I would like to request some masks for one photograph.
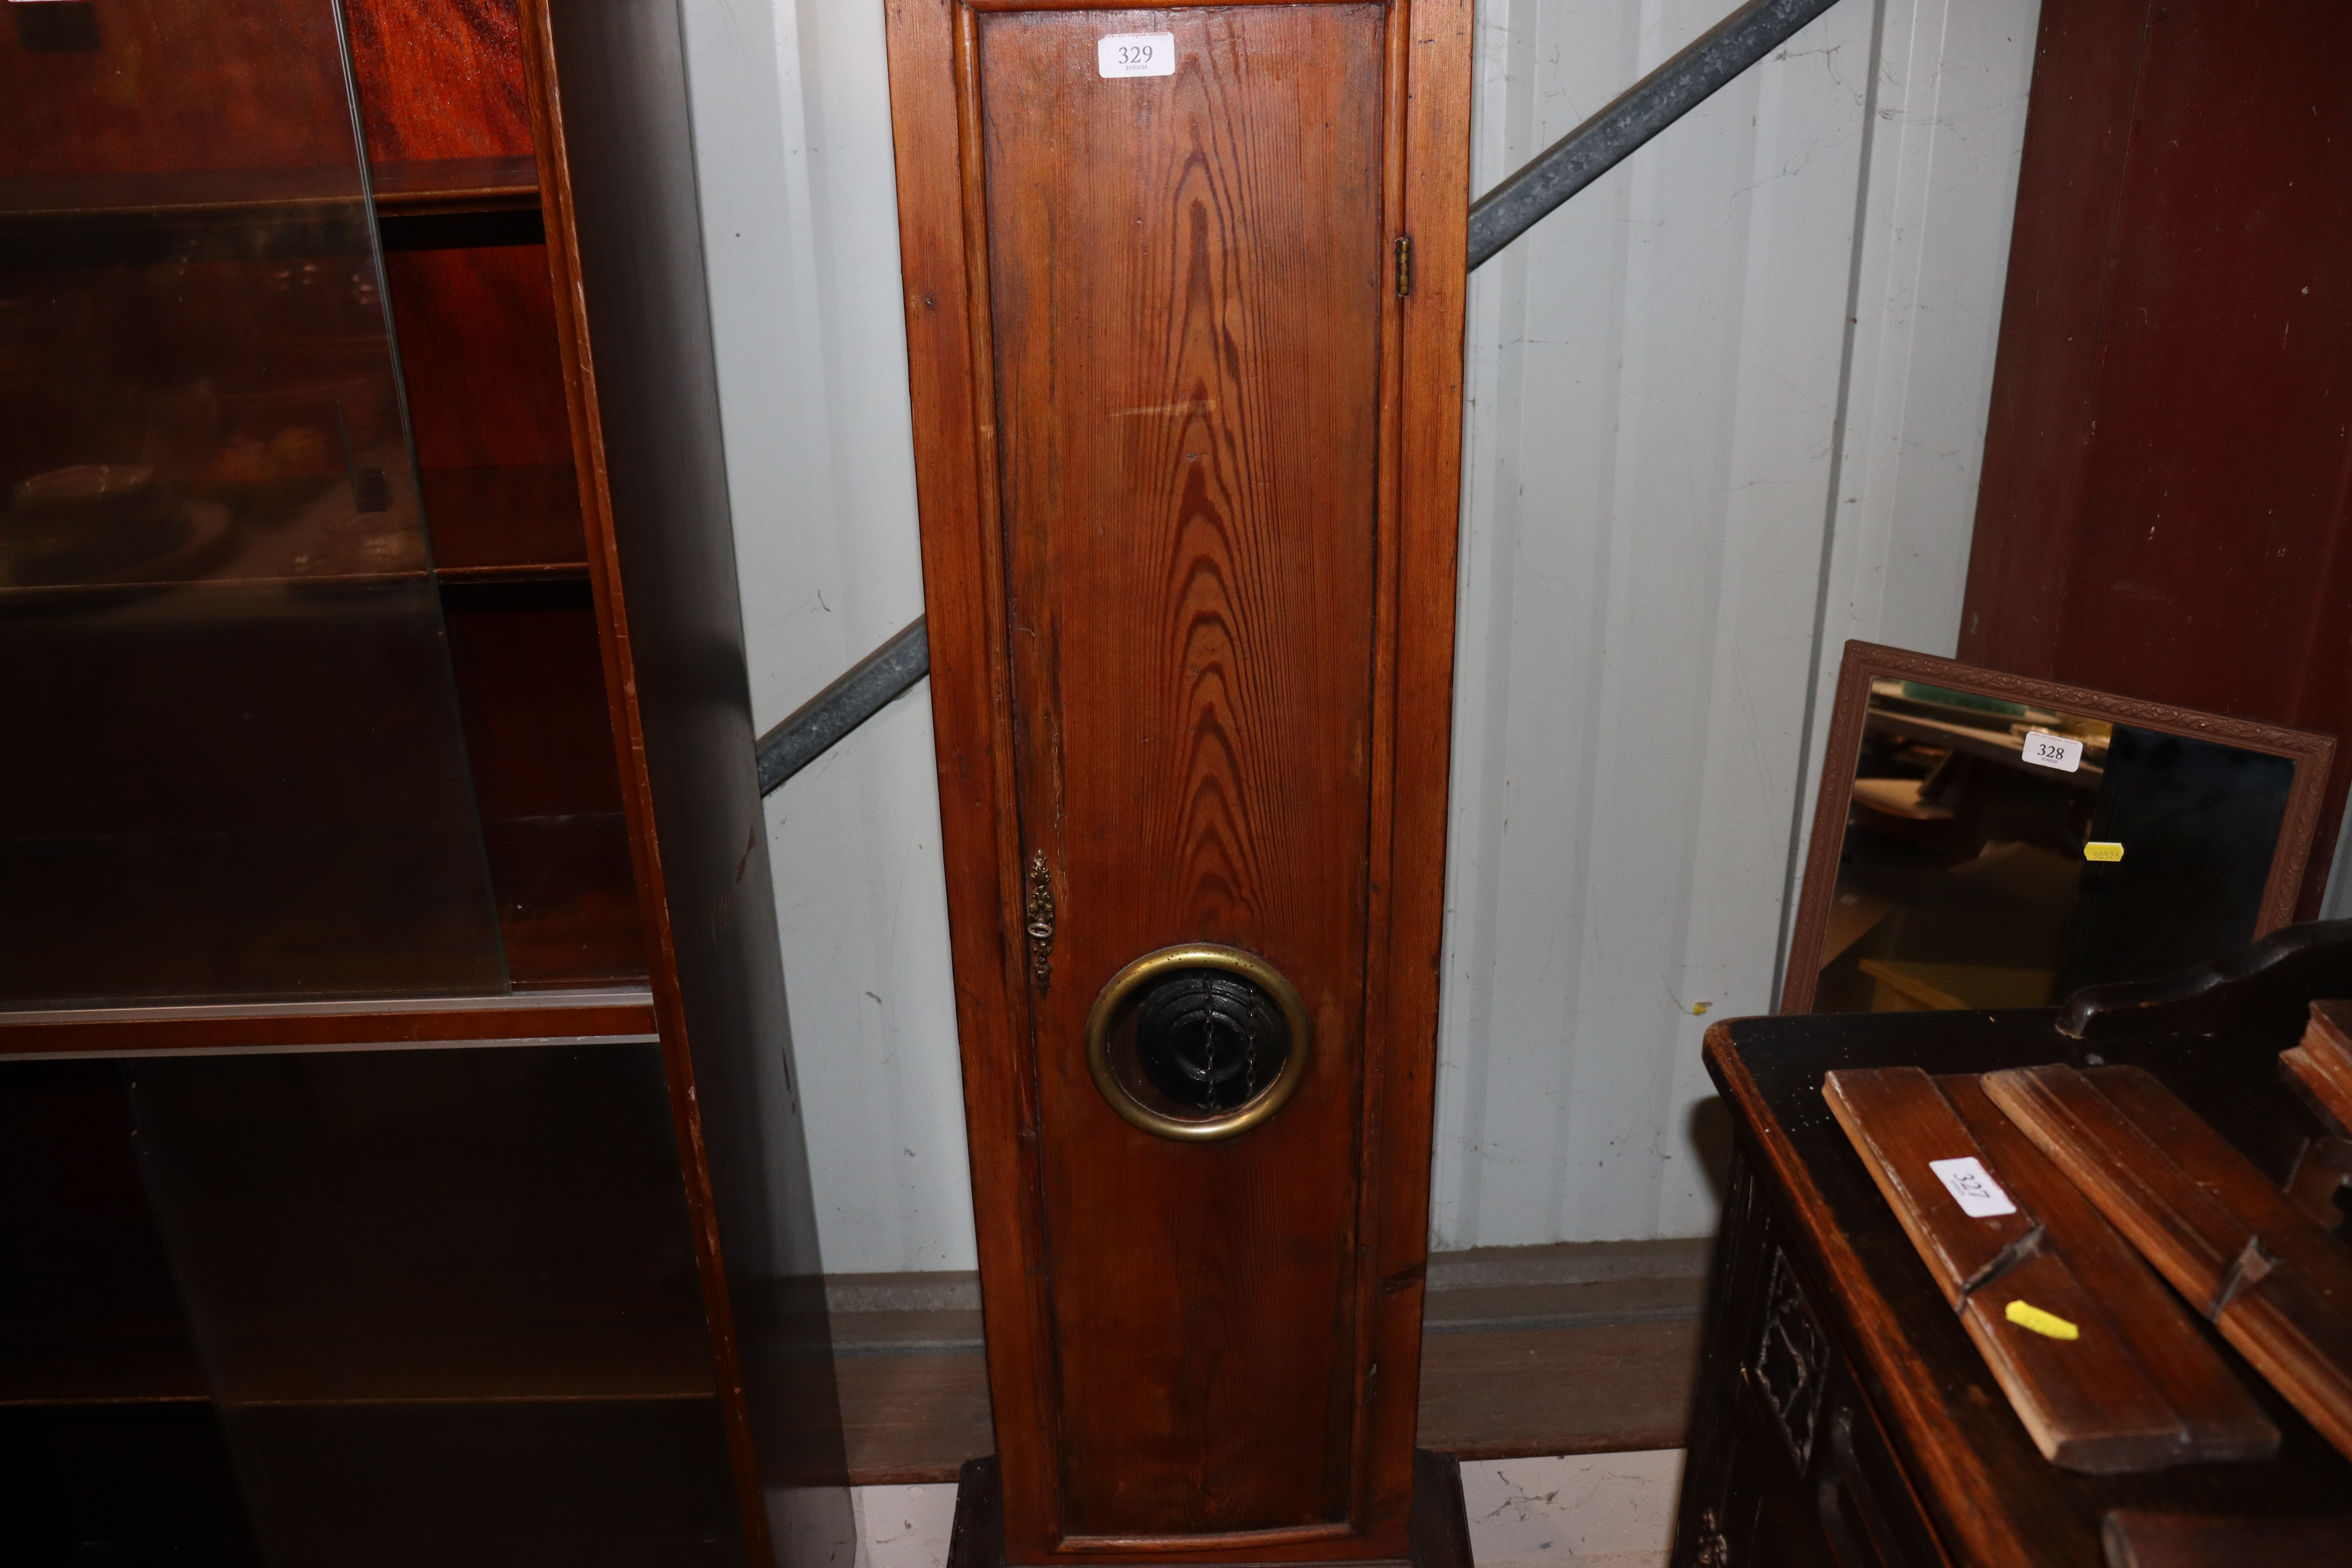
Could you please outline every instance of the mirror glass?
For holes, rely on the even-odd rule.
[[[1826,901],[1825,914],[1801,922],[1788,1002],[1808,1011],[1873,1011],[2051,1005],[2081,986],[2163,974],[2242,946],[2265,928],[2264,905],[2298,780],[2298,757],[2221,739],[2126,722],[2089,703],[2042,705],[1875,671],[1857,681],[1850,668],[1841,709],[1860,699],[1859,740],[1842,764],[1835,739],[1826,789],[1847,797],[1833,868],[1815,851],[1806,897]],[[1813,930],[1811,999],[1799,997],[1799,969]],[[1824,800],[1816,831],[1840,826]]]

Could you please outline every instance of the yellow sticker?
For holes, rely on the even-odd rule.
[[[2094,841],[2085,844],[2084,853],[2085,859],[2094,861],[2113,862],[2120,861],[2124,857],[2124,847],[2120,842]]]
[[[2079,1329],[2074,1323],[2019,1300],[2011,1300],[2005,1308],[2005,1316],[2010,1322],[2043,1336],[2063,1341],[2076,1341],[2079,1337]]]

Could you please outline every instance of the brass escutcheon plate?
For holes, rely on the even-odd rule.
[[[1095,1084],[1110,1108],[1129,1124],[1156,1136],[1184,1142],[1210,1142],[1236,1136],[1268,1121],[1296,1094],[1311,1057],[1312,1026],[1300,993],[1276,967],[1256,954],[1217,943],[1194,942],[1166,947],[1140,956],[1117,972],[1100,991],[1090,1010],[1087,1026],[1087,1064]],[[1234,1110],[1204,1116],[1175,1116],[1145,1102],[1114,1064],[1114,1037],[1123,1009],[1158,981],[1178,973],[1202,970],[1229,973],[1254,984],[1275,1000],[1288,1031],[1288,1052],[1275,1079]]]

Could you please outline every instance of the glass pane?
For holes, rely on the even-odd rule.
[[[122,1074],[111,1060],[0,1063],[0,1563],[34,1565],[161,1561],[223,1565],[252,1562],[244,1510],[226,1441],[141,1177]]]
[[[387,322],[382,263],[367,210],[333,0],[55,0],[5,7],[0,59],[0,724],[12,763],[0,771],[0,1007],[162,999],[497,991],[506,980]]]
[[[1909,682],[1880,679],[1871,690],[1813,1006],[1821,1012],[2047,1005],[2084,985],[2163,975],[2252,940],[2294,776],[2288,757]]]
[[[657,1045],[611,1045],[141,1060],[124,1067],[143,1179],[223,1421],[264,1560],[271,1564],[561,1562],[622,1564],[740,1562],[742,1552],[707,1326]]]

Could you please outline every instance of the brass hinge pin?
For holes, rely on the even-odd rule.
[[[1401,235],[1395,240],[1396,294],[1401,298],[1411,296],[1412,284],[1412,241],[1410,236]]]

